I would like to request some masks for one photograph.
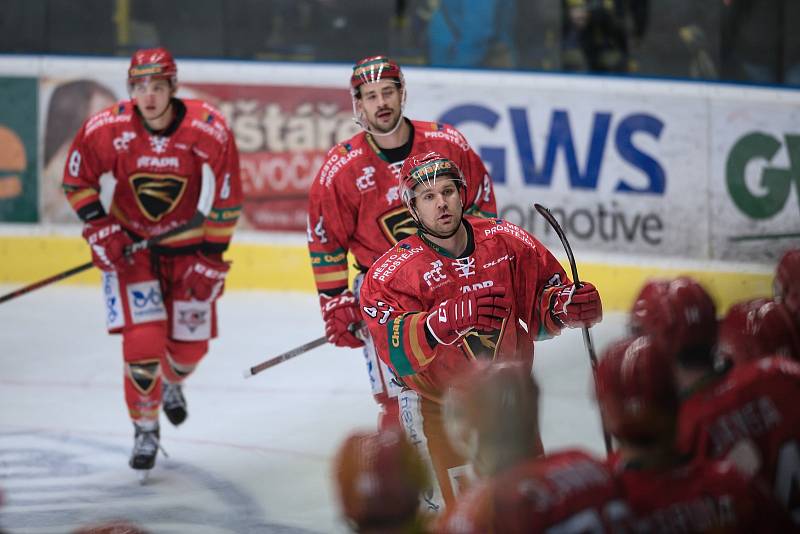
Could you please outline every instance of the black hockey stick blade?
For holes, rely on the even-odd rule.
[[[322,336],[281,354],[267,360],[259,364],[246,369],[243,373],[244,378],[248,378],[267,369],[275,366],[283,362],[294,358],[311,350],[327,343],[328,339],[324,336]],[[349,325],[348,329],[352,334],[366,325],[363,321]]]
[[[576,264],[573,253],[565,234],[559,223],[552,214],[549,209],[535,202],[534,207],[551,226],[558,236],[566,252],[571,269],[574,283],[579,287],[581,285],[578,274]]]

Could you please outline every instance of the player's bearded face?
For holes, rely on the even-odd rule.
[[[401,91],[393,80],[382,80],[377,82],[366,84],[361,87],[361,97],[358,101],[358,105],[371,129],[383,133],[391,131],[400,118],[401,110]]]
[[[170,100],[174,92],[169,80],[158,78],[147,78],[137,82],[131,87],[131,96],[135,101],[138,108],[145,120],[150,121],[157,119],[163,115],[170,104]]]
[[[436,180],[432,187],[422,184],[417,185],[415,189],[416,211],[422,223],[428,228],[437,233],[445,235],[454,231],[460,223],[463,208],[459,190],[455,182],[445,177]]]

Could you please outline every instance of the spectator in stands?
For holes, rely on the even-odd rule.
[[[478,2],[473,0],[440,0],[438,7],[432,12],[428,28],[429,54],[429,64],[433,66],[511,68],[516,66],[516,54],[513,34],[516,6],[516,0],[487,0]]]

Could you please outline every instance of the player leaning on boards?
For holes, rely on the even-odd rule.
[[[403,162],[412,151],[416,153],[435,150],[457,163],[466,176],[465,209],[470,213],[494,217],[496,208],[490,177],[480,159],[457,130],[446,124],[409,120],[403,116],[406,88],[402,72],[395,62],[383,56],[364,58],[354,65],[350,83],[355,120],[364,131],[330,150],[310,189],[308,223],[308,245],[328,340],[338,346],[357,348],[363,346],[373,393],[381,408],[380,425],[397,424],[397,408],[394,399],[400,388],[392,382],[389,370],[376,356],[372,340],[363,341],[347,328],[360,320],[357,301],[362,274],[355,278],[352,291],[348,287],[347,252],[352,252],[359,270],[363,273],[390,247],[415,231],[414,223],[398,194],[398,175]]]
[[[362,313],[381,358],[406,386],[398,397],[402,423],[410,437],[431,459],[444,501],[450,505],[457,490],[453,483],[466,473],[466,461],[448,446],[442,425],[441,398],[450,380],[477,359],[520,360],[532,365],[534,340],[557,335],[564,328],[595,324],[602,316],[600,295],[589,282],[579,288],[571,284],[559,262],[538,240],[516,225],[500,220],[464,215],[466,181],[456,163],[437,153],[429,153],[408,157],[401,171],[400,194],[418,229],[416,233],[402,240],[376,261],[365,276],[361,292]],[[434,510],[442,503],[432,502]]]
[[[122,101],[88,119],[72,142],[62,184],[72,207],[85,224],[83,235],[91,247],[93,263],[102,270],[108,332],[121,333],[125,371],[124,386],[126,403],[135,428],[135,443],[129,466],[146,471],[153,467],[159,444],[159,409],[162,403],[168,419],[177,426],[188,416],[180,385],[208,351],[208,340],[217,334],[216,301],[221,294],[229,264],[221,259],[229,243],[240,211],[241,195],[238,152],[231,132],[219,112],[203,101],[174,98],[177,88],[177,67],[170,53],[162,48],[140,50],[133,54],[128,73],[130,100]],[[175,235],[131,256],[123,252],[131,243],[158,235],[183,225],[196,214],[200,193],[214,195],[209,217],[202,226]],[[108,214],[99,201],[100,176],[107,171],[115,175],[116,185]],[[203,191],[204,176],[213,180],[210,191]]]

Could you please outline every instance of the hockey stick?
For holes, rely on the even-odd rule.
[[[208,164],[204,163],[202,167],[202,179],[200,195],[198,201],[197,212],[184,224],[156,236],[136,242],[126,248],[125,255],[129,256],[137,252],[145,250],[158,243],[181,233],[201,226],[207,217],[214,201],[216,180],[213,171]],[[87,270],[94,266],[91,261],[38,281],[6,294],[0,297],[0,304],[50,284],[64,279]]]
[[[327,337],[322,336],[281,354],[267,360],[259,364],[246,369],[243,373],[245,379],[283,362],[294,358],[311,350],[327,343],[328,341]],[[348,330],[352,333],[366,325],[362,320],[357,323],[353,323],[349,325]]]
[[[558,222],[549,210],[540,204],[536,203],[533,206],[552,227],[558,236],[566,252],[571,269],[574,284],[578,287],[582,285],[579,279],[576,262],[570,245],[563,230]],[[584,344],[589,354],[595,385],[597,382],[597,358],[596,354],[588,326],[583,326],[582,329]],[[604,441],[607,454],[610,454],[612,450],[611,438],[601,418],[601,423]]]

